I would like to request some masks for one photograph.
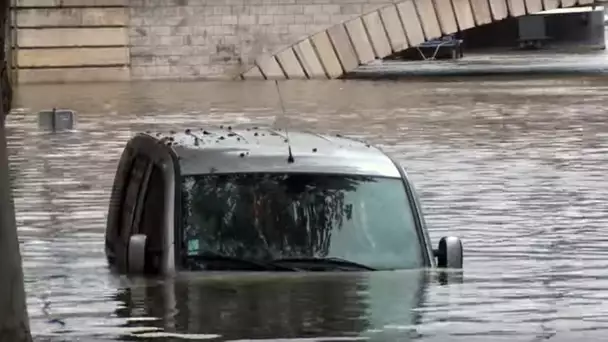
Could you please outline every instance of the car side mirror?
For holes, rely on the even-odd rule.
[[[451,237],[442,237],[438,244],[438,248],[434,252],[435,256],[437,259],[437,265],[439,268],[462,269],[463,267],[463,246],[461,240],[457,237]]]
[[[145,263],[145,254],[147,238],[145,234],[135,234],[130,236],[128,245],[127,250],[127,267],[128,273],[140,274],[144,273]]]

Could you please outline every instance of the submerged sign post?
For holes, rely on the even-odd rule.
[[[45,110],[38,113],[38,122],[40,128],[54,132],[68,130],[72,130],[74,125],[75,112],[71,110],[63,109],[57,109],[53,108],[52,110]]]

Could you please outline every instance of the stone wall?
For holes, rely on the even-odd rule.
[[[14,69],[13,76],[20,83],[130,80],[128,31],[129,21],[128,10],[126,6],[128,0],[14,0],[11,20],[13,28],[10,42],[12,46],[11,64]]]
[[[130,11],[131,79],[193,78],[234,78],[253,64],[254,59],[265,53],[272,53],[312,34],[326,29],[330,26],[360,15],[389,3],[385,0],[130,0]]]
[[[30,82],[104,81],[162,79],[238,79],[241,74],[263,69],[270,72],[258,71],[263,77],[273,74],[283,77],[287,74],[301,75],[304,66],[290,67],[303,62],[287,48],[301,41],[312,55],[312,48],[305,38],[313,36],[316,54],[331,54],[317,57],[324,62],[324,72],[317,72],[333,79],[361,64],[420,43],[424,40],[501,20],[509,16],[515,17],[566,4],[557,0],[423,0],[401,1],[377,0],[13,0],[12,63],[19,83]],[[594,0],[569,0],[568,6]]]

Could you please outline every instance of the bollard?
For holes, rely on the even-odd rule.
[[[57,109],[53,108],[52,110],[46,110],[38,112],[38,118],[39,128],[50,131],[55,132],[67,130],[72,130],[74,125],[75,113],[74,111],[65,109]]]

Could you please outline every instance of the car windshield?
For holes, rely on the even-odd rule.
[[[423,257],[412,208],[401,178],[391,178],[343,175],[306,174],[247,173],[185,176],[182,182],[184,232],[183,237],[188,257],[211,253],[218,255],[260,261],[288,258],[340,258],[378,269],[398,269],[423,267]]]

